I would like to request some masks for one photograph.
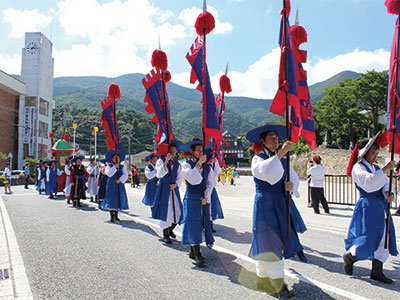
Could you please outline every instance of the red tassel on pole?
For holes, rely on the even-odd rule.
[[[224,93],[225,92],[229,94],[232,90],[229,77],[224,74],[220,78],[220,83],[219,81],[220,87],[220,91]]]
[[[198,16],[196,20],[195,27],[196,31],[199,36],[203,36],[204,34],[204,29],[206,35],[210,33],[215,27],[215,20],[212,14],[206,11],[205,11]]]
[[[151,64],[154,68],[163,72],[167,71],[168,65],[168,61],[166,53],[163,51],[158,49],[154,51],[152,55]]]
[[[290,28],[291,34],[294,41],[297,45],[307,42],[307,33],[303,26],[293,25]]]
[[[116,84],[112,84],[109,86],[108,93],[108,97],[112,99],[120,99],[121,94],[119,86]]]
[[[388,13],[391,14],[399,15],[399,4],[400,0],[386,0],[385,3],[386,8]]]

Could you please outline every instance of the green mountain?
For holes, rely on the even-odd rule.
[[[121,125],[133,125],[131,146],[135,148],[132,152],[151,148],[153,144],[152,140],[156,127],[151,121],[151,117],[145,111],[146,104],[144,101],[145,91],[141,82],[144,75],[136,73],[123,75],[116,78],[109,78],[97,76],[73,77],[59,77],[54,79],[54,97],[57,107],[54,116],[54,128],[61,134],[63,123],[63,115],[59,106],[72,105],[73,109],[67,115],[66,127],[71,128],[73,122],[85,124],[80,127],[83,136],[78,136],[81,148],[88,149],[89,145],[86,141],[90,138],[90,128],[96,126],[100,127],[99,121],[101,110],[100,102],[106,97],[108,86],[112,83],[119,84],[121,91],[121,98],[118,102],[118,111],[124,112],[126,118],[120,120]],[[186,88],[170,82],[167,86],[170,102],[173,131],[177,139],[188,140],[195,136],[200,136],[202,106],[201,105],[201,94],[198,90]],[[226,109],[224,119],[224,130],[228,130],[237,135],[243,135],[253,127],[277,120],[279,116],[269,113],[269,108],[273,100],[268,99],[258,99],[246,97],[233,97],[225,96]],[[349,71],[344,71],[325,81],[310,86],[310,92],[313,103],[321,100],[324,96],[323,90],[348,78],[358,78],[360,74]],[[123,128],[121,135],[125,143],[127,143],[128,131]]]
[[[349,78],[354,79],[361,77],[361,75],[362,74],[351,71],[343,71],[324,81],[315,84],[310,86],[309,91],[310,89],[310,95],[313,103],[320,101],[325,95],[324,90],[328,87],[330,87],[336,85]]]

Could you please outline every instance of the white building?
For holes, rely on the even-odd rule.
[[[53,80],[54,60],[52,57],[52,42],[39,32],[30,32],[25,34],[25,46],[22,50],[21,80],[26,86],[26,94],[24,103],[20,106],[19,113],[19,127],[18,168],[21,169],[23,165],[23,158],[30,156],[38,159],[47,157],[45,150],[51,148],[51,141],[49,137],[49,133],[52,127],[52,113],[54,105],[53,94]],[[27,130],[28,127],[33,130]]]

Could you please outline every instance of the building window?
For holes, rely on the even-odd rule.
[[[39,137],[48,139],[48,124],[44,122],[40,121],[39,122]]]
[[[30,106],[28,107],[36,106],[36,97],[25,97],[25,106]]]
[[[45,116],[49,116],[49,102],[45,100],[41,99],[40,98],[40,103],[39,112],[40,114]]]
[[[238,145],[237,141],[234,141],[234,145],[237,146]]]

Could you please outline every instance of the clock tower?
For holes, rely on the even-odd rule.
[[[49,132],[52,131],[52,111],[54,106],[53,95],[53,78],[54,60],[52,57],[52,43],[45,35],[39,32],[29,32],[25,34],[25,42],[22,54],[21,81],[25,83],[26,87],[26,93],[24,106],[20,120],[28,119],[32,129],[27,138],[26,129],[22,128],[20,133],[20,137],[24,142],[19,151],[19,157],[24,158],[28,156],[38,158],[47,158],[47,153],[44,151],[51,148],[51,142],[49,138]]]

